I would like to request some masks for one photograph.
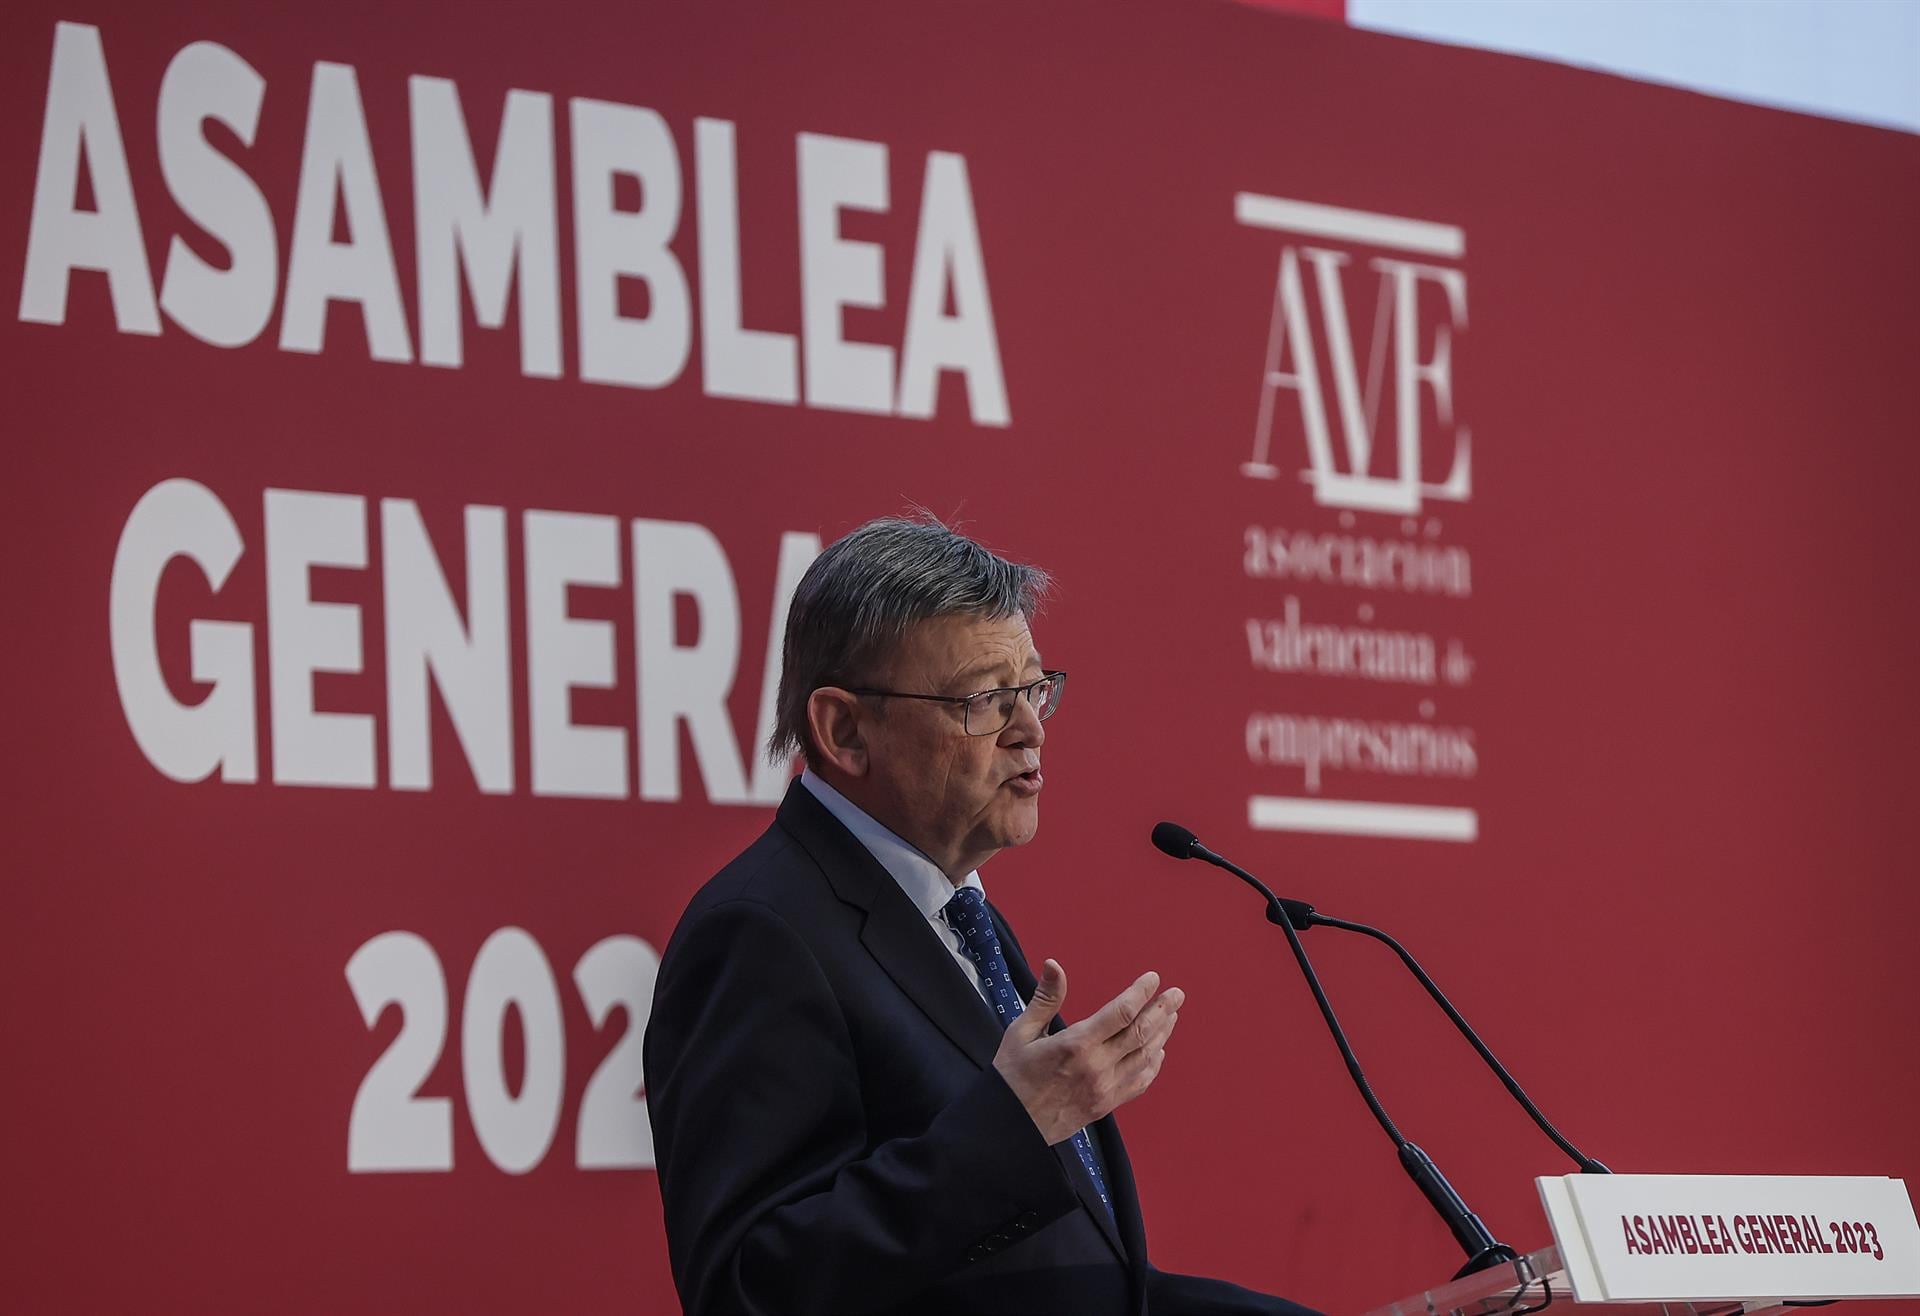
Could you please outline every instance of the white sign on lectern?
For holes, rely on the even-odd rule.
[[[1627,1302],[1709,1299],[1733,1300],[1920,1296],[1920,1227],[1903,1180],[1882,1177],[1832,1177],[1573,1174],[1536,1180],[1577,1302]]]

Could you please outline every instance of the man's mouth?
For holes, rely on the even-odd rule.
[[[1041,769],[1037,766],[1029,770],[1009,778],[1005,784],[1019,795],[1028,796],[1039,793],[1044,784],[1044,778]]]

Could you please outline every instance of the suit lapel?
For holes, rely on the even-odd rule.
[[[982,1070],[991,1064],[1001,1038],[1001,1029],[980,995],[950,963],[948,952],[920,912],[870,852],[796,778],[780,806],[776,820],[813,859],[840,900],[866,911],[860,940],[905,995]],[[1132,1265],[1126,1243],[1068,1140],[1051,1149],[1087,1211],[1122,1261]],[[1127,1185],[1126,1211],[1137,1221],[1138,1210],[1123,1152],[1115,1154],[1116,1135],[1110,1116],[1090,1127],[1109,1173],[1108,1190],[1118,1209],[1120,1184]],[[1037,982],[1006,922],[989,903],[990,914],[1006,948],[1009,975],[1023,1002],[1030,999]],[[1064,1024],[1056,1017],[1049,1029],[1057,1032]]]
[[[867,912],[860,940],[905,995],[977,1066],[986,1068],[999,1047],[1000,1029],[981,998],[957,969],[935,932],[888,872],[856,838],[796,778],[778,811],[778,823],[810,854],[840,899]]]
[[[1139,1219],[1130,1168],[1122,1150],[1116,1158],[1112,1149],[1118,1146],[1118,1132],[1110,1115],[1088,1127],[1106,1172],[1109,1197],[1116,1206],[1111,1214],[1100,1200],[1099,1191],[1068,1140],[1055,1145],[1053,1150],[1088,1211],[1122,1260],[1128,1262],[1130,1254],[1116,1222],[1120,1214],[1122,1177],[1115,1174],[1116,1165],[1124,1168],[1124,1181],[1133,1220]],[[1022,1001],[1030,1000],[1038,983],[1006,921],[989,902],[989,911],[1007,954],[1008,974]],[[1047,1031],[1058,1032],[1066,1025],[1057,1015]]]

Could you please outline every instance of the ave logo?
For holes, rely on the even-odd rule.
[[[1254,479],[1277,479],[1281,468],[1273,461],[1276,429],[1303,440],[1308,465],[1301,473],[1320,506],[1409,516],[1419,513],[1426,499],[1466,502],[1471,496],[1471,435],[1454,415],[1453,346],[1467,319],[1464,230],[1450,225],[1243,192],[1236,196],[1236,221],[1288,235],[1280,255],[1253,448],[1241,474]],[[1365,361],[1360,358],[1348,309],[1348,281],[1362,272],[1374,277],[1375,303]],[[1383,386],[1391,380],[1391,424],[1380,420]],[[1358,267],[1355,247],[1401,254],[1368,256]],[[1427,479],[1427,461],[1447,473],[1437,482]]]

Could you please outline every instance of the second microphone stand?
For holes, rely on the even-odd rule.
[[[1403,1168],[1447,1225],[1468,1258],[1456,1279],[1519,1257],[1514,1248],[1497,1241],[1443,1175],[1426,1152],[1402,1134],[1372,1090],[1298,935],[1312,926],[1328,926],[1368,936],[1390,947],[1539,1127],[1586,1173],[1608,1173],[1607,1168],[1575,1147],[1546,1118],[1414,958],[1394,937],[1369,926],[1320,914],[1306,902],[1279,897],[1258,878],[1205,846],[1186,828],[1163,822],[1153,830],[1154,846],[1176,859],[1198,858],[1232,873],[1265,897],[1267,920],[1282,929],[1352,1078],[1373,1116],[1394,1144]]]
[[[1277,896],[1251,875],[1223,861],[1223,865],[1252,883],[1268,897],[1267,919],[1282,929],[1357,1088],[1375,1118],[1395,1146],[1402,1167],[1443,1220],[1468,1258],[1455,1275],[1457,1279],[1502,1263],[1518,1261],[1519,1253],[1511,1246],[1497,1241],[1423,1149],[1402,1134],[1371,1088],[1309,958],[1293,921]],[[1323,918],[1309,909],[1302,916],[1310,924]]]

